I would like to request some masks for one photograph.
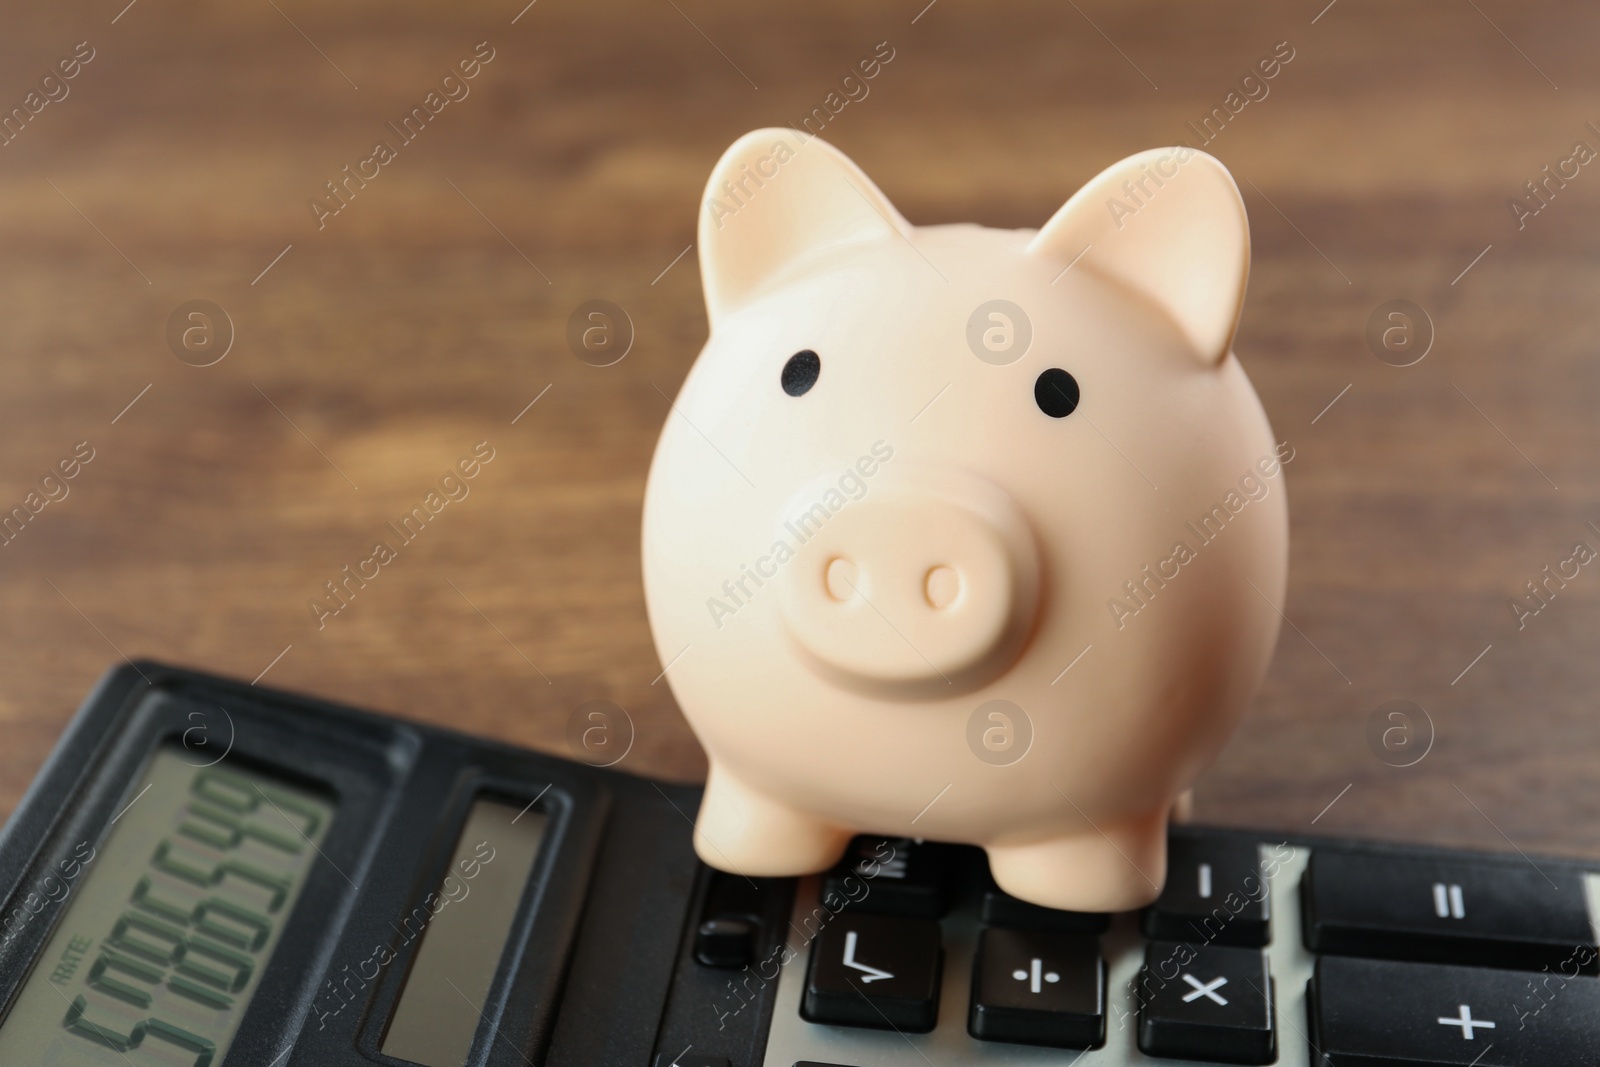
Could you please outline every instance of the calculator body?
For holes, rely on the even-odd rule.
[[[1600,864],[1189,827],[1173,829],[1163,896],[1141,914],[1087,915],[1036,908],[998,891],[980,849],[922,841],[858,838],[837,869],[805,879],[746,878],[705,868],[691,846],[700,792],[313,699],[146,662],[113,669],[88,698],[0,837],[0,1064],[45,1067],[343,1067],[362,1063],[407,1067],[871,1067],[1277,1063],[1314,1066],[1600,1064],[1600,994],[1594,921],[1600,914]]]

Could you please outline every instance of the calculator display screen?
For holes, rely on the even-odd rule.
[[[334,809],[330,803],[305,790],[226,762],[209,767],[191,765],[192,753],[162,748],[133,786],[101,842],[85,842],[30,890],[66,909],[0,1028],[0,1063],[46,1067],[214,1067],[222,1062],[316,859]]]

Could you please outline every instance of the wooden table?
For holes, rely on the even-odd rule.
[[[593,697],[622,704],[637,726],[633,772],[695,780],[705,763],[668,691],[644,621],[638,558],[639,503],[654,437],[706,331],[692,241],[701,183],[723,148],[747,128],[800,122],[882,40],[895,60],[825,129],[915,221],[1034,227],[1106,163],[1186,136],[1281,41],[1295,56],[1208,144],[1237,174],[1254,222],[1255,271],[1237,347],[1280,434],[1294,443],[1289,621],[1256,709],[1198,791],[1202,817],[1230,823],[1600,856],[1600,568],[1586,567],[1521,629],[1507,602],[1581,540],[1600,549],[1596,337],[1600,330],[1600,166],[1565,165],[1577,140],[1600,150],[1600,19],[1590,5],[1297,0],[1293,3],[982,5],[963,0],[768,5],[682,1],[320,5],[294,0],[220,6],[110,0],[80,10],[12,4],[0,40],[0,105],[13,107],[82,40],[94,55],[0,153],[0,506],[13,507],[84,440],[95,456],[0,552],[0,814],[11,811],[79,700],[107,666],[142,655],[264,681],[562,753],[571,709]],[[482,440],[495,458],[404,552],[320,630],[307,604]],[[626,360],[597,369],[567,350],[567,316],[594,297],[621,303],[637,329]],[[1425,308],[1437,338],[1418,365],[1386,366],[1363,339],[1369,315],[1396,298]],[[204,368],[176,359],[165,334],[175,308],[199,298],[224,308],[235,333],[225,359]],[[1392,698],[1426,708],[1436,735],[1420,764],[1390,767],[1367,744],[1369,717]],[[389,130],[482,41],[494,56],[409,144]],[[334,216],[307,206],[382,138],[400,147]],[[1522,227],[1508,204],[1547,164],[1577,170]]]

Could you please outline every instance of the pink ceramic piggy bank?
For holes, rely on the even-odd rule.
[[[668,414],[649,476],[643,520],[643,566],[650,623],[668,681],[711,761],[695,844],[707,864],[752,876],[808,874],[834,864],[855,832],[981,844],[1002,889],[1039,905],[1094,911],[1129,909],[1155,898],[1165,875],[1165,834],[1172,808],[1224,744],[1257,689],[1276,639],[1286,579],[1287,512],[1280,468],[1294,453],[1278,441],[1231,346],[1250,264],[1246,213],[1235,183],[1215,158],[1187,148],[1151,150],[1112,166],[1079,191],[1039,231],[910,225],[859,169],[829,145],[791,130],[761,130],[735,142],[712,173],[698,229],[711,335]]]

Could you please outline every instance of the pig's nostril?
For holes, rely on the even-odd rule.
[[[960,576],[954,568],[942,564],[930,569],[924,577],[924,595],[928,604],[936,610],[946,608],[956,600],[960,592],[961,586]]]
[[[857,594],[857,570],[853,562],[843,557],[835,557],[828,562],[824,576],[826,589],[831,598],[840,602],[848,601]]]

